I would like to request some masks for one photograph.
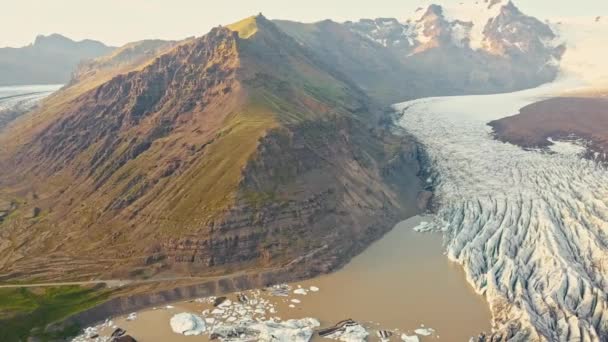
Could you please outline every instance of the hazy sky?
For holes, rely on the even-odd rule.
[[[149,38],[178,39],[206,33],[212,27],[233,22],[247,16],[261,12],[271,19],[288,19],[309,22],[329,18],[339,21],[384,16],[402,19],[410,17],[418,6],[429,4],[427,0],[161,0],[1,0],[0,23],[0,47],[28,45],[39,34],[59,33],[74,39],[90,38],[100,40],[107,44],[119,46],[127,42]],[[608,0],[514,0],[516,4],[524,11],[544,19],[556,16],[585,16],[608,15]],[[440,0],[439,3],[452,4],[473,0]]]

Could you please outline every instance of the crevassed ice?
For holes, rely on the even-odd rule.
[[[448,256],[463,266],[469,281],[479,293],[485,294],[491,308],[497,333],[523,340],[578,341],[597,341],[608,336],[607,279],[608,275],[608,173],[606,169],[570,153],[545,153],[538,151],[525,151],[516,146],[493,140],[487,122],[495,118],[515,114],[519,108],[532,102],[547,89],[542,88],[512,94],[434,98],[411,101],[395,106],[404,112],[400,124],[419,139],[426,147],[434,174],[431,178],[435,186],[439,208],[434,220],[420,230],[444,230]]]

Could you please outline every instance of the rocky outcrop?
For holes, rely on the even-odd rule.
[[[411,138],[393,136],[389,134],[385,137],[362,131],[355,121],[312,122],[273,131],[262,140],[256,155],[247,165],[240,187],[238,204],[228,212],[225,220],[218,220],[209,227],[210,235],[205,239],[188,238],[170,241],[162,245],[158,259],[170,267],[193,269],[206,269],[254,261],[261,267],[276,267],[307,258],[311,259],[307,264],[316,265],[314,272],[327,272],[340,266],[372,241],[380,237],[400,220],[416,213],[417,195],[420,188],[417,173],[420,168],[417,147]]]

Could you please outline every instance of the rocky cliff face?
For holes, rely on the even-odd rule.
[[[302,273],[319,273],[335,268],[393,226],[395,222],[416,212],[418,153],[412,138],[396,136],[378,123],[382,116],[374,102],[349,80],[264,18],[256,16],[226,28],[215,28],[207,35],[164,48],[151,46],[162,51],[152,59],[124,57],[122,51],[86,66],[72,84],[45,102],[43,106],[2,136],[1,197],[10,205],[0,229],[0,270],[6,280],[33,277],[51,279],[60,278],[129,277],[180,274],[206,275],[244,270],[271,269],[306,260]]]
[[[548,25],[533,17],[528,16],[522,13],[512,2],[508,2],[506,5],[502,6],[499,13],[496,17],[489,19],[483,30],[484,38],[483,44],[485,49],[493,54],[514,58],[525,59],[535,63],[551,63],[555,68],[564,50],[564,46],[554,43],[557,37],[556,35]]]
[[[416,202],[420,184],[417,176],[420,167],[417,147],[410,138],[385,135],[381,132],[363,133],[357,123],[347,120],[312,122],[272,131],[262,141],[255,157],[248,163],[239,187],[239,198],[224,220],[216,221],[209,229],[210,235],[204,239],[193,237],[166,242],[158,251],[162,256],[158,260],[190,269],[227,265],[256,261],[261,268],[276,267],[302,262],[312,267],[302,272],[324,273],[336,268],[391,228],[399,219],[416,213]]]

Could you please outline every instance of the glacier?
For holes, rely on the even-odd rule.
[[[493,315],[493,338],[515,341],[543,340],[556,341],[608,341],[608,172],[606,168],[576,155],[576,148],[558,149],[554,151],[527,151],[513,145],[494,140],[488,121],[518,113],[521,107],[574,86],[571,80],[564,79],[555,83],[529,90],[509,94],[443,97],[420,99],[395,105],[395,109],[402,113],[399,124],[418,139],[427,151],[430,180],[435,190],[435,215],[418,231],[443,231],[447,257],[463,266],[467,279],[477,292],[486,297]]]
[[[62,85],[27,85],[25,86],[6,86],[0,87],[0,111],[11,109],[20,109],[24,111],[31,109],[36,103],[62,87]]]

